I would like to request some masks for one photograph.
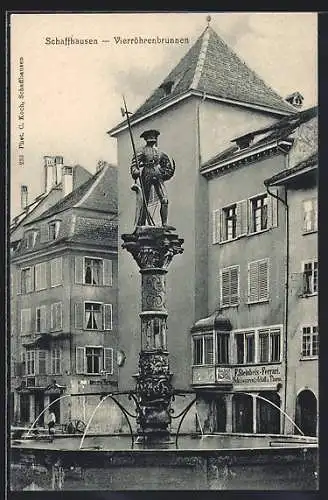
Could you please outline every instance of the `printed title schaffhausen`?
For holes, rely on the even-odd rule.
[[[153,37],[132,36],[130,37],[115,36],[111,38],[115,45],[124,45],[163,44],[189,44],[189,37],[161,37],[159,36]],[[57,45],[69,47],[75,45],[97,45],[103,43],[110,43],[112,40],[102,40],[95,38],[76,38],[73,36],[68,36],[64,37],[45,37],[45,45]]]

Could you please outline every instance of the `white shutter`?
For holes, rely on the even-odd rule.
[[[104,371],[110,374],[114,373],[113,372],[113,349],[111,348],[104,348]]]
[[[278,199],[270,195],[268,195],[268,228],[273,228],[278,226]],[[278,189],[276,188],[270,188],[270,190],[273,194],[277,195],[278,193]]]
[[[221,271],[221,305],[224,306],[230,305],[230,274],[229,269],[224,269],[222,270]]]
[[[103,305],[104,323],[104,330],[112,330],[112,304],[105,304]]]
[[[212,243],[214,244],[220,242],[220,228],[221,224],[220,217],[221,210],[219,209],[217,210],[213,210],[212,215]]]
[[[237,305],[239,302],[239,267],[238,266],[230,268],[230,305]]]
[[[40,243],[43,243],[48,241],[48,227],[47,223],[43,223],[45,224],[41,224],[40,229]]]
[[[31,332],[31,309],[22,309],[21,312],[21,334],[30,334]]]
[[[20,295],[21,293],[21,288],[22,274],[21,270],[17,269],[15,275],[16,273],[16,281],[17,295]]]
[[[51,286],[54,286],[61,285],[63,280],[62,279],[62,257],[60,257],[51,260],[50,264]]]
[[[62,328],[62,302],[60,302],[56,304],[56,330],[61,330]]]
[[[46,281],[45,277],[46,267],[45,268],[46,264],[47,263],[44,262],[37,264],[35,266],[35,290],[41,290],[46,288]]]
[[[74,307],[75,319],[75,328],[79,330],[82,330],[84,327],[84,304],[82,303],[76,303]]]
[[[241,200],[243,201],[238,202],[236,206],[236,233],[237,237],[239,236],[246,235],[248,231],[248,200]]]
[[[40,333],[45,333],[46,331],[46,319],[47,307],[46,305],[42,305],[40,308]]]
[[[251,302],[257,302],[259,293],[258,286],[258,261],[254,261],[256,262],[250,262],[248,265],[248,301]]]
[[[258,288],[258,300],[261,301],[268,300],[269,298],[269,270],[268,259],[260,261],[259,260],[258,267],[258,279],[259,283]]]
[[[54,329],[55,319],[55,304],[51,304],[50,311],[50,329],[52,330]]]
[[[104,259],[103,262],[103,285],[106,286],[112,286],[112,260],[108,259]]]
[[[83,347],[76,347],[76,373],[79,374],[83,374],[85,371],[85,348]]]
[[[83,270],[83,262],[84,258],[81,256],[76,256],[75,259],[75,283],[79,284],[83,284],[84,283]]]
[[[269,296],[269,273],[268,258],[263,260],[255,261],[248,264],[248,302],[256,302],[268,300]]]
[[[31,289],[28,291],[34,291],[35,289],[35,267],[33,266],[30,267],[31,271]]]

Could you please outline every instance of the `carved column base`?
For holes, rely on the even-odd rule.
[[[141,351],[139,355],[139,372],[135,377],[137,382],[136,387],[136,392],[139,404],[137,423],[139,427],[138,432],[139,436],[145,440],[160,441],[169,439],[170,433],[169,429],[171,422],[171,405],[173,390],[171,383],[172,375],[169,370],[168,356],[168,352],[161,349],[151,349],[153,350]]]

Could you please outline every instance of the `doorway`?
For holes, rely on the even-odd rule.
[[[26,423],[30,422],[30,395],[24,393],[20,395],[20,420],[22,423]]]
[[[297,396],[296,403],[296,423],[306,436],[317,436],[317,401],[315,396],[313,392],[309,390],[304,390]]]
[[[247,395],[235,394],[233,397],[233,432],[246,433],[253,433],[253,404],[252,397]]]
[[[268,402],[261,399],[257,398],[256,404],[257,414],[257,432],[264,434],[280,434],[280,411]],[[276,392],[272,391],[265,391],[258,394],[280,408],[280,397]]]
[[[60,423],[60,401],[61,400],[57,401],[49,408],[49,412],[53,411],[55,415],[57,424]],[[51,394],[49,397],[49,404],[54,402],[54,401],[60,397],[60,394]]]
[[[226,401],[224,396],[219,396],[216,398],[215,405],[216,423],[215,427],[215,431],[218,432],[226,432]]]
[[[44,396],[43,392],[36,392],[35,395],[35,418],[36,418],[41,414],[44,409]],[[40,426],[44,426],[44,414],[42,414],[39,419],[38,421],[38,425]]]

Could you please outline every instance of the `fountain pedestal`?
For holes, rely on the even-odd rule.
[[[142,278],[141,287],[141,350],[139,356],[139,373],[135,375],[136,383],[138,437],[138,441],[155,442],[164,442],[170,440],[171,406],[173,391],[171,380],[173,375],[170,371],[169,364],[169,354],[167,348],[167,318],[168,314],[166,308],[166,276],[168,267],[174,256],[183,252],[182,245],[183,239],[179,238],[172,227],[138,226],[132,234],[123,234],[122,238],[124,242],[122,246],[130,252],[139,267]]]

